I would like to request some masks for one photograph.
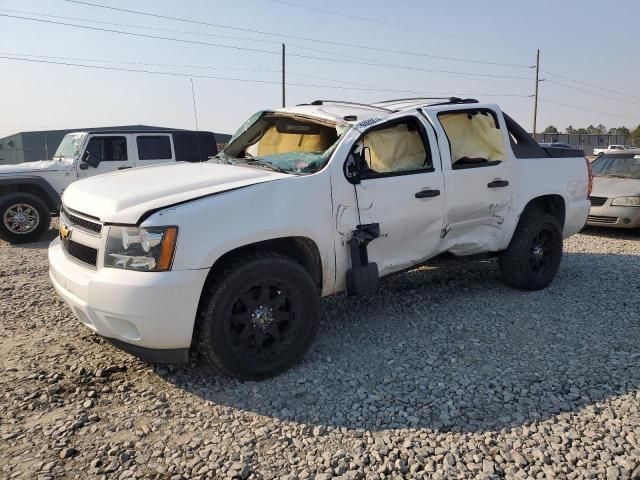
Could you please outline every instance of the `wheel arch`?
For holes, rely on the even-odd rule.
[[[315,241],[307,237],[301,236],[288,236],[263,240],[244,245],[230,250],[218,257],[210,269],[206,282],[207,283],[221,271],[225,264],[240,256],[244,255],[250,252],[263,251],[269,251],[279,253],[292,259],[302,266],[311,277],[319,292],[323,289],[323,275],[322,258],[318,247]]]
[[[12,178],[0,179],[0,196],[11,193],[29,193],[34,195],[41,199],[47,206],[51,212],[57,214],[60,206],[60,196],[46,180],[38,177],[16,177]]]
[[[547,194],[545,195],[539,196],[532,199],[527,203],[520,214],[519,221],[528,213],[535,210],[538,210],[555,217],[558,221],[562,229],[564,229],[566,214],[566,205],[565,200],[560,194]]]

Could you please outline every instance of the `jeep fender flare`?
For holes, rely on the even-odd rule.
[[[58,213],[61,205],[61,197],[49,182],[42,177],[25,175],[20,176],[0,177],[0,196],[5,193],[12,192],[28,192],[40,197],[53,212]]]

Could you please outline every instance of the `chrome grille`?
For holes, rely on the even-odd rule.
[[[62,207],[62,212],[61,212],[68,221],[70,225],[84,230],[90,232],[98,234],[102,233],[101,232],[102,226],[100,223],[83,218],[70,212],[64,207]]]
[[[618,221],[618,217],[602,216],[589,215],[587,219],[587,222],[599,223],[604,224],[616,224]]]
[[[75,258],[81,262],[95,267],[97,263],[97,256],[98,250],[94,248],[78,243],[70,239],[63,239],[62,242],[64,247],[68,254]]]
[[[590,199],[591,205],[594,206],[602,206],[606,203],[607,199],[607,197],[603,197],[591,196]]]

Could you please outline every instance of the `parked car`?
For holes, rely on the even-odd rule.
[[[41,238],[48,229],[51,217],[59,214],[60,196],[69,185],[77,180],[105,173],[141,166],[179,161],[196,162],[206,160],[218,152],[213,132],[198,132],[185,130],[141,131],[94,131],[70,133],[65,136],[55,153],[52,160],[0,166],[0,239],[13,243],[33,242]]]
[[[606,148],[596,148],[593,150],[593,154],[596,155],[600,155],[608,153],[613,153],[626,150],[628,149],[628,147],[624,145],[610,145]]]
[[[279,373],[298,361],[311,344],[319,324],[319,298],[346,290],[350,296],[373,292],[379,277],[411,268],[444,253],[462,257],[497,255],[503,280],[518,289],[541,290],[553,280],[561,261],[563,240],[583,228],[589,209],[589,164],[583,156],[553,158],[498,106],[457,99],[442,103],[412,99],[383,102],[369,105],[326,101],[258,113],[249,119],[217,157],[200,165],[178,164],[119,172],[74,183],[64,193],[59,237],[49,247],[50,276],[54,286],[82,323],[127,351],[151,361],[186,361],[191,349],[198,350],[209,363],[230,376],[245,379],[260,379]]]
[[[592,164],[594,178],[592,195],[590,196],[591,208],[587,221],[587,225],[621,228],[640,228],[640,148],[619,153],[613,153],[605,154],[596,159]]]

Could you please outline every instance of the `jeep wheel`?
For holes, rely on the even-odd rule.
[[[0,238],[10,243],[16,244],[23,243],[34,242],[40,239],[50,227],[50,210],[43,201],[33,194],[27,193],[13,193],[0,197]]]
[[[561,226],[555,217],[537,210],[530,210],[523,214],[508,248],[499,255],[499,265],[502,278],[505,283],[519,289],[534,290],[542,289],[551,283],[558,271],[562,256],[563,242]]]
[[[226,374],[239,379],[256,380],[271,377],[287,369],[299,360],[309,348],[317,331],[319,320],[319,294],[314,282],[304,268],[289,257],[271,252],[248,253],[235,261],[227,263],[205,289],[200,303],[196,330],[197,348],[209,364]]]

